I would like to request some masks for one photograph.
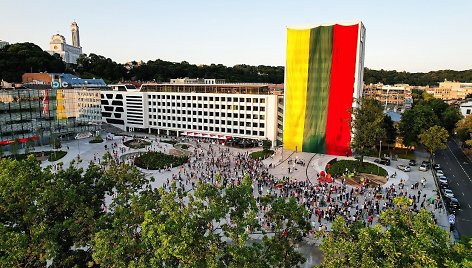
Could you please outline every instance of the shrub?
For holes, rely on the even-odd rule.
[[[100,135],[96,136],[94,136],[96,137],[88,142],[90,143],[102,143],[104,141]]]
[[[327,172],[334,176],[342,175],[347,168],[350,173],[355,171],[361,173],[365,173],[382,176],[386,176],[388,174],[385,169],[379,166],[372,163],[364,162],[362,169],[360,165],[360,161],[356,160],[341,160],[337,161],[337,159],[333,159],[328,163],[331,165]]]
[[[273,154],[275,152],[272,150],[261,150],[263,151],[258,151],[250,153],[251,158],[256,159],[265,159]]]
[[[67,153],[68,152],[62,151],[49,151],[48,161],[53,162],[58,160],[64,157]]]
[[[138,149],[144,148],[149,145],[151,145],[151,143],[147,141],[139,139],[131,139],[133,140],[129,140],[125,142],[124,141],[124,145],[131,148]]]
[[[135,158],[134,164],[139,167],[144,169],[155,170],[160,169],[171,166],[174,167],[180,166],[188,161],[188,157],[180,157],[169,155],[159,152],[146,152]]]

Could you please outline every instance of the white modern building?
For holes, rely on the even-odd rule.
[[[48,51],[51,55],[56,54],[60,55],[64,62],[71,64],[76,64],[77,60],[82,53],[82,48],[80,45],[79,28],[76,22],[73,22],[71,26],[72,41],[72,45],[67,44],[64,35],[56,34],[51,37],[50,46]]]
[[[280,96],[270,94],[267,85],[235,84],[180,84],[175,83],[171,84],[143,84],[139,92],[129,85],[112,85],[110,91],[101,91],[102,120],[126,131],[141,131],[150,133],[174,135],[178,136],[203,137],[219,139],[227,139],[231,137],[235,137],[262,140],[269,139],[275,146],[277,138],[277,110]]]
[[[461,114],[465,117],[471,114],[472,114],[472,100],[468,100],[460,104],[460,108]]]

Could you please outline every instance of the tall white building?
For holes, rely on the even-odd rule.
[[[111,86],[113,90],[109,91],[101,91],[102,120],[127,131],[144,131],[150,133],[203,137],[219,139],[226,139],[230,137],[246,138],[259,140],[270,139],[275,146],[277,138],[277,119],[278,96],[269,93],[268,85],[234,84],[172,84],[142,84],[140,92],[123,85]]]
[[[51,55],[56,54],[60,55],[64,62],[71,64],[76,64],[77,60],[82,53],[82,48],[80,45],[79,28],[76,22],[71,23],[71,29],[72,45],[67,44],[64,35],[56,34],[51,37],[50,46],[48,51]]]
[[[9,45],[9,43],[5,41],[1,40],[0,41],[0,49],[4,48],[6,45]]]

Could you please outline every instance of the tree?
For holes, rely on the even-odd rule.
[[[423,131],[419,136],[419,138],[420,142],[424,145],[430,154],[430,158],[432,158],[434,152],[439,149],[445,149],[446,145],[449,135],[447,131],[447,130],[442,127],[438,126],[433,126],[427,130]]]
[[[401,120],[399,124],[399,133],[403,140],[403,144],[407,146],[414,146],[418,144],[419,140],[418,136],[422,130],[427,129],[435,125],[439,125],[439,119],[431,108],[424,104],[418,104],[411,109],[404,112],[402,116]]]
[[[362,167],[364,157],[369,151],[373,150],[380,141],[386,137],[385,129],[381,127],[384,121],[383,109],[375,99],[360,99],[358,108],[353,109],[352,113],[353,119],[352,123],[353,135],[354,135],[352,140],[351,145],[356,154],[360,155],[360,162]]]
[[[373,226],[365,227],[358,222],[349,226],[343,217],[336,218],[332,226],[332,230],[322,242],[321,247],[323,254],[323,261],[320,267],[330,268],[340,267],[467,267],[460,265],[469,263],[472,252],[470,245],[464,244],[455,245],[451,242],[449,233],[436,224],[430,213],[422,208],[418,213],[409,209],[412,200],[404,197],[394,199],[395,207],[382,212],[380,218],[380,223]]]
[[[267,139],[263,140],[263,150],[266,151],[270,150],[270,149],[272,146],[272,141],[271,141]]]
[[[397,130],[394,124],[394,123],[389,115],[385,114],[384,117],[384,119],[382,123],[382,127],[385,131],[386,134],[385,139],[388,145],[393,144],[395,144],[397,135]]]
[[[19,141],[20,140],[16,139],[10,144],[10,151],[12,155],[16,157],[18,155],[19,151]]]
[[[441,124],[449,133],[453,133],[453,131],[457,124],[463,117],[458,108],[449,106],[442,114],[442,117]]]
[[[472,131],[472,116],[468,115],[463,119],[458,122],[455,130],[457,133],[458,138],[463,142],[465,142],[468,146],[472,146],[472,135],[471,137]]]

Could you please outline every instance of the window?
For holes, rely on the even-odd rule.
[[[470,115],[471,109],[467,109],[466,112],[467,116],[469,113]]]
[[[255,122],[253,122],[252,126],[254,127],[258,127],[258,124]],[[256,135],[255,133],[254,135]]]
[[[264,120],[265,118],[265,116],[264,115],[260,115],[259,118],[260,120]]]
[[[261,98],[260,101],[260,103],[265,103],[265,99]]]
[[[253,109],[253,111],[258,111],[259,109],[259,107],[258,106],[254,106]]]
[[[265,111],[265,107],[260,107],[260,111],[263,112]]]
[[[265,127],[265,123],[260,123],[260,128],[264,128]]]
[[[233,118],[238,118],[238,114],[237,113],[233,113]]]
[[[240,121],[239,124],[239,126],[244,126],[244,122],[242,121]],[[236,121],[233,122],[236,123]]]
[[[264,131],[260,131],[259,134],[259,136],[264,136],[265,135]]]
[[[238,102],[238,98],[234,97],[233,98],[233,102]]]

